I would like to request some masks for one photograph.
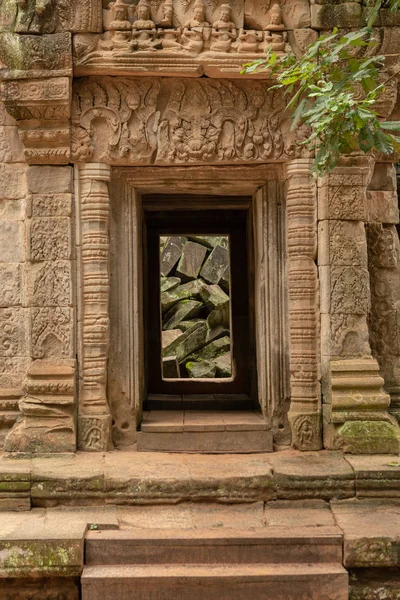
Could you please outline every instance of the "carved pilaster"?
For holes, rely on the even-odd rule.
[[[287,163],[287,237],[289,301],[290,353],[291,392],[291,404],[289,414],[294,446],[301,450],[316,450],[321,448],[320,381],[319,368],[319,296],[317,270],[315,262],[316,252],[316,186],[312,178],[311,171],[312,160],[308,158],[300,158]]]
[[[399,452],[400,431],[394,418],[387,411],[391,398],[383,391],[384,379],[380,376],[378,362],[372,357],[369,336],[368,321],[371,305],[371,298],[365,225],[368,217],[367,187],[373,174],[373,162],[370,157],[361,156],[343,159],[338,167],[319,182],[319,257],[321,285],[322,360],[324,372],[323,388],[325,425],[324,432],[325,446],[331,449],[340,448],[347,452],[362,454]]]
[[[81,380],[78,425],[78,445],[80,450],[95,451],[104,451],[111,447],[111,420],[106,391],[107,381],[107,367],[109,340],[109,223],[110,204],[108,185],[110,178],[110,167],[99,163],[89,163],[80,168],[80,211],[81,233],[81,320],[80,324],[81,334]]]
[[[19,134],[24,146],[25,159],[30,164],[68,164],[70,160],[70,128],[71,80],[67,77],[55,77],[51,78],[4,81],[2,89],[2,98],[9,113],[17,122],[19,126]]]

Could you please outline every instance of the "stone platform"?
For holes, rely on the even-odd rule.
[[[354,498],[400,498],[400,459],[391,455],[365,456],[354,456],[328,451],[303,453],[291,450],[265,454],[203,455],[190,454],[144,453],[127,450],[104,453],[79,453],[75,455],[43,456],[15,460],[3,456],[0,460],[0,506],[4,510],[27,510],[32,506],[81,505],[101,506],[114,504],[127,505],[164,503],[171,504],[187,501],[242,503],[261,501],[310,499],[335,500]]]
[[[313,591],[314,595],[273,596],[279,598],[313,598],[347,599],[347,573],[350,573],[350,598],[393,599],[400,593],[400,499],[354,499],[347,500],[277,500],[230,505],[186,502],[177,505],[50,508],[36,508],[24,513],[4,512],[0,514],[0,587],[6,598],[21,598],[15,593],[17,589],[67,590],[59,597],[69,600],[78,600],[81,575],[84,598],[98,598],[98,582],[112,587],[113,577],[117,577],[120,587],[138,580],[155,590],[162,579],[172,584],[177,575],[189,576],[203,585],[206,577],[217,589],[222,583],[247,582],[254,595],[260,585],[279,590],[279,582]],[[327,595],[318,595],[320,577],[328,589]],[[336,596],[329,591],[330,577]],[[190,573],[183,566],[192,562]],[[170,568],[163,564],[167,556]]]

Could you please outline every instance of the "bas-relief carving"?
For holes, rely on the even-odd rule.
[[[199,76],[204,73],[212,77],[241,76],[242,64],[255,58],[259,58],[269,49],[281,54],[289,50],[286,28],[282,20],[282,9],[275,3],[269,12],[268,20],[260,28],[248,29],[243,25],[242,3],[227,4],[218,2],[212,16],[208,12],[208,6],[201,0],[196,0],[188,12],[181,16],[181,3],[164,0],[157,12],[146,0],[140,0],[135,9],[121,0],[109,4],[110,10],[106,11],[104,24],[106,31],[102,36],[77,36],[74,41],[75,66],[79,74],[95,74],[102,70],[106,73],[130,72],[139,74],[144,70],[163,75],[182,73]]]
[[[184,80],[156,79],[91,78],[82,80],[76,84],[73,97],[74,149],[76,161],[95,160],[110,164],[174,164],[218,162],[230,163],[241,162],[265,162],[269,160],[282,160],[293,152],[291,139],[286,134],[289,128],[287,122],[282,120],[284,105],[282,96],[277,92],[268,92],[262,82],[254,82],[250,85],[246,82],[182,79]],[[285,136],[288,141],[287,150],[284,145]]]
[[[58,75],[70,75],[72,71],[71,40],[71,34],[67,33],[58,33],[50,35],[21,35],[7,32],[5,33],[0,33],[0,66],[18,74],[22,73],[27,76],[33,77],[42,75],[44,71],[56,71]]]
[[[56,307],[31,308],[31,356],[34,358],[46,359],[69,358],[73,357],[73,350],[72,329],[71,325],[73,317],[73,312],[70,308]]]

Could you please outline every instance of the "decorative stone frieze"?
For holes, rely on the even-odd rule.
[[[143,1],[134,6],[123,2],[112,2],[104,13],[104,36],[81,36],[75,40],[75,64],[80,75],[104,72],[110,73],[110,68],[116,73],[128,70],[133,74],[138,74],[144,69],[161,75],[182,74],[199,76],[203,74],[214,77],[240,76],[243,63],[261,57],[269,48],[281,55],[290,49],[287,43],[288,38],[284,18],[294,23],[293,14],[290,10],[284,15],[280,6],[276,3],[253,12],[251,28],[247,28],[244,22],[244,1],[235,0],[230,5],[218,0],[206,3],[201,0],[197,0],[191,4],[177,0],[166,0],[149,4]]]
[[[29,370],[27,379],[25,383],[25,396],[19,401],[19,408],[22,414],[19,420],[7,436],[5,443],[5,450],[14,453],[53,453],[74,452],[76,448],[75,413],[75,371],[73,362],[62,365],[40,360],[34,362]]]
[[[80,333],[81,337],[80,346],[82,351],[80,369],[81,380],[78,422],[78,446],[81,450],[92,451],[103,451],[111,448],[111,418],[107,398],[107,367],[109,344],[109,288],[110,284],[109,273],[109,223],[110,203],[108,185],[110,178],[110,167],[96,163],[88,163],[80,169],[80,174],[81,266],[81,289],[80,308],[81,314]]]
[[[295,159],[287,163],[287,236],[290,348],[291,398],[289,420],[291,425],[294,447],[304,450],[317,450],[321,448],[321,424],[319,346],[319,328],[318,324],[319,298],[317,267],[315,263],[317,239],[316,230],[316,186],[311,175],[312,158]]]
[[[70,79],[66,77],[51,78],[22,80],[11,80],[3,83],[2,97],[8,112],[17,122],[19,126],[19,134],[24,146],[25,157],[27,162],[33,164],[49,163],[60,164],[70,163],[70,123],[71,83]]]
[[[265,83],[183,79],[179,80],[161,79],[85,78],[75,85],[73,99],[73,157],[77,162],[93,160],[116,165],[149,164],[153,162],[160,165],[198,164],[211,163],[261,162],[283,160],[292,154],[292,138],[289,134],[289,123],[283,120],[284,99],[281,94],[266,91]]]

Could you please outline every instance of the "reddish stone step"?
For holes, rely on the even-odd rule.
[[[178,410],[170,411],[154,410],[145,414],[138,437],[137,447],[139,451],[203,453],[258,453],[269,452],[273,450],[272,432],[268,430],[267,425],[261,415],[251,410],[245,411],[210,411]]]
[[[335,528],[326,527],[318,528],[300,528],[290,531],[286,528],[276,527],[267,527],[251,531],[227,529],[223,531],[219,530],[131,530],[93,531],[88,533],[85,543],[86,565],[164,564],[217,564],[222,562],[226,564],[264,563],[342,563],[342,537]]]
[[[250,600],[266,600],[270,598],[276,600],[348,600],[348,574],[341,565],[322,563],[312,565],[305,564],[263,565],[259,564],[181,565],[93,566],[85,567],[82,577],[82,600],[169,600]]]

